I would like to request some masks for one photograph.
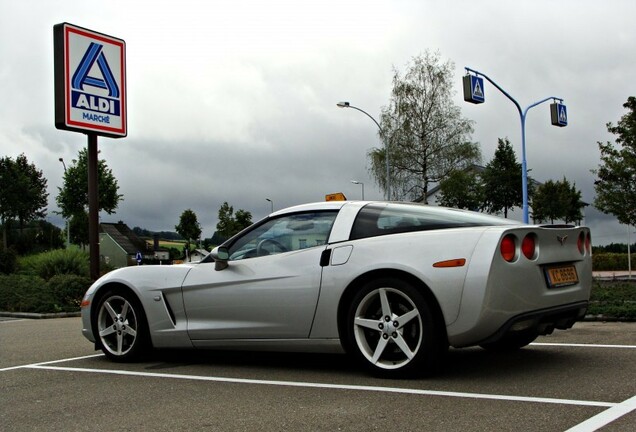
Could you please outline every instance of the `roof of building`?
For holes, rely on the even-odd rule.
[[[122,222],[116,223],[100,223],[100,232],[107,234],[121,247],[124,249],[127,254],[133,255],[137,253],[138,251],[143,253],[148,251],[150,247],[146,242],[138,237],[127,225]]]

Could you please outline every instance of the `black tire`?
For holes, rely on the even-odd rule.
[[[535,332],[521,332],[515,333],[508,334],[499,340],[492,342],[481,344],[480,346],[485,349],[490,351],[505,352],[515,351],[532,343],[539,335]]]
[[[150,341],[147,320],[143,309],[137,297],[127,290],[119,288],[110,289],[101,296],[93,315],[93,332],[98,345],[109,359],[120,362],[125,362],[137,360],[150,348]]]
[[[374,374],[388,378],[397,378],[431,374],[437,371],[447,347],[439,327],[424,296],[412,285],[400,279],[382,278],[367,283],[354,295],[346,312],[344,335],[345,350],[353,355]]]

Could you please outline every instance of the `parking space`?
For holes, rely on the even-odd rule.
[[[573,330],[542,338],[529,347],[514,353],[494,354],[478,348],[451,350],[444,372],[433,378],[410,380],[381,380],[362,373],[346,356],[336,355],[174,351],[157,353],[142,363],[118,364],[107,361],[81,335],[79,318],[49,320],[0,321],[0,422],[5,430],[92,430],[106,428],[122,430],[216,430],[222,431],[371,430],[518,431],[522,430],[545,431],[630,431],[636,429],[636,323],[578,323]]]

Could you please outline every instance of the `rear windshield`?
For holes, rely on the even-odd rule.
[[[392,234],[419,231],[466,227],[508,225],[519,224],[519,222],[511,221],[497,217],[474,212],[417,204],[370,204],[361,209],[353,223],[350,240]]]

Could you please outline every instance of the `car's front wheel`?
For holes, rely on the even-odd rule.
[[[96,315],[93,327],[95,332],[95,336],[98,343],[105,355],[112,360],[119,361],[131,361],[139,358],[149,345],[148,327],[143,309],[137,297],[124,289],[111,289],[100,298],[96,311]]]
[[[430,373],[437,369],[444,352],[444,345],[430,308],[422,294],[410,284],[402,280],[386,278],[376,280],[366,284],[353,298],[349,306],[347,314],[345,343],[347,350],[353,354],[374,373],[386,377],[400,377],[410,375]]]

